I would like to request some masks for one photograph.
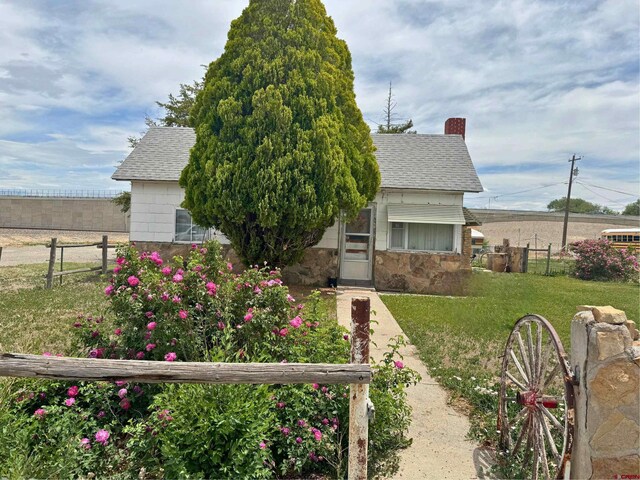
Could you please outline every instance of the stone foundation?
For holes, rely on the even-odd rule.
[[[471,270],[468,257],[457,254],[437,254],[418,252],[375,251],[374,275],[375,287],[379,290],[426,294],[462,295],[466,293],[468,281],[471,275]]]
[[[588,479],[621,478],[639,478],[640,471],[640,342],[634,341],[635,329],[632,322],[628,322],[624,313],[611,307],[581,306],[571,325],[571,361],[579,376],[579,386],[575,389],[576,397],[575,439],[572,457],[571,478]]]
[[[282,274],[285,284],[312,286],[317,287],[328,287],[328,278],[338,278],[338,273],[339,255],[337,249],[315,248],[307,249],[302,260],[299,264],[284,268]]]

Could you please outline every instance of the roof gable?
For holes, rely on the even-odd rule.
[[[375,154],[378,162],[381,174],[381,187],[392,189],[438,190],[465,192],[479,192],[483,190],[464,141],[460,135],[377,134],[373,134],[372,138],[377,150]],[[151,127],[134,149],[117,169],[112,178],[116,180],[177,181],[183,168],[187,165],[191,147],[195,144],[196,138],[194,130],[190,128],[170,127]]]

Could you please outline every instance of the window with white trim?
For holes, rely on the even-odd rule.
[[[403,250],[453,252],[456,246],[455,237],[455,226],[448,224],[429,224],[417,223],[391,222],[390,227],[390,249]]]
[[[176,209],[175,232],[174,242],[187,242],[191,243],[198,242],[202,242],[206,233],[206,229],[194,223],[188,210],[182,209]]]

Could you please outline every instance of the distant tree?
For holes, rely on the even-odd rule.
[[[413,127],[413,123],[411,119],[405,122],[398,123],[394,123],[397,117],[394,111],[397,105],[392,92],[392,83],[390,82],[388,95],[385,107],[383,111],[384,115],[384,124],[379,124],[378,127],[377,133],[384,134],[389,134],[416,133],[416,131],[409,131]]]
[[[570,201],[569,210],[571,213],[594,214],[605,214],[614,215],[618,213],[609,208],[598,205],[579,198],[572,198]],[[547,205],[547,209],[552,212],[564,212],[566,204],[566,197],[562,197],[562,198],[554,200]]]
[[[640,199],[637,200],[627,205],[621,215],[625,215],[640,216]]]
[[[182,127],[192,127],[190,116],[196,97],[202,88],[203,83],[200,81],[195,81],[191,84],[180,84],[178,95],[169,94],[167,102],[156,101],[155,103],[160,107],[164,109],[164,115],[154,120],[147,115],[145,118],[145,125],[149,128],[153,126]],[[134,149],[142,137],[129,136],[127,139],[130,147]],[[141,132],[141,136],[143,136],[145,132]]]
[[[115,204],[120,207],[121,212],[126,213],[130,212],[131,202],[131,192],[127,191],[124,191],[112,199],[111,201]]]
[[[351,57],[346,43],[338,38],[336,28],[320,0],[289,1],[277,0],[251,0],[239,18],[233,21],[223,55],[209,65],[204,84],[191,111],[191,122],[196,130],[196,142],[179,182],[186,191],[183,206],[189,210],[198,226],[219,228],[246,264],[261,264],[264,260],[275,267],[298,262],[307,247],[314,246],[343,210],[350,219],[375,196],[381,181],[370,132],[355,101]]]

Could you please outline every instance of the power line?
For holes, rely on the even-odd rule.
[[[584,184],[583,182],[576,181],[576,183],[580,185],[587,190],[592,193],[610,202],[614,205],[620,206],[624,206],[625,205],[621,203],[617,203],[620,201],[618,200],[614,200],[606,197],[594,191],[587,187],[588,184]]]
[[[638,193],[634,194],[604,187],[591,184],[586,184],[592,187],[610,191],[613,192],[627,195],[633,197],[639,197]],[[585,183],[579,182],[576,183],[581,183],[584,187]]]
[[[556,186],[562,184],[566,184],[566,182],[558,182],[560,183],[549,184],[534,188],[516,192],[514,192],[492,196],[484,196],[474,197],[474,199],[479,199],[488,198],[495,199],[506,196],[512,196],[533,191],[551,187]]]

